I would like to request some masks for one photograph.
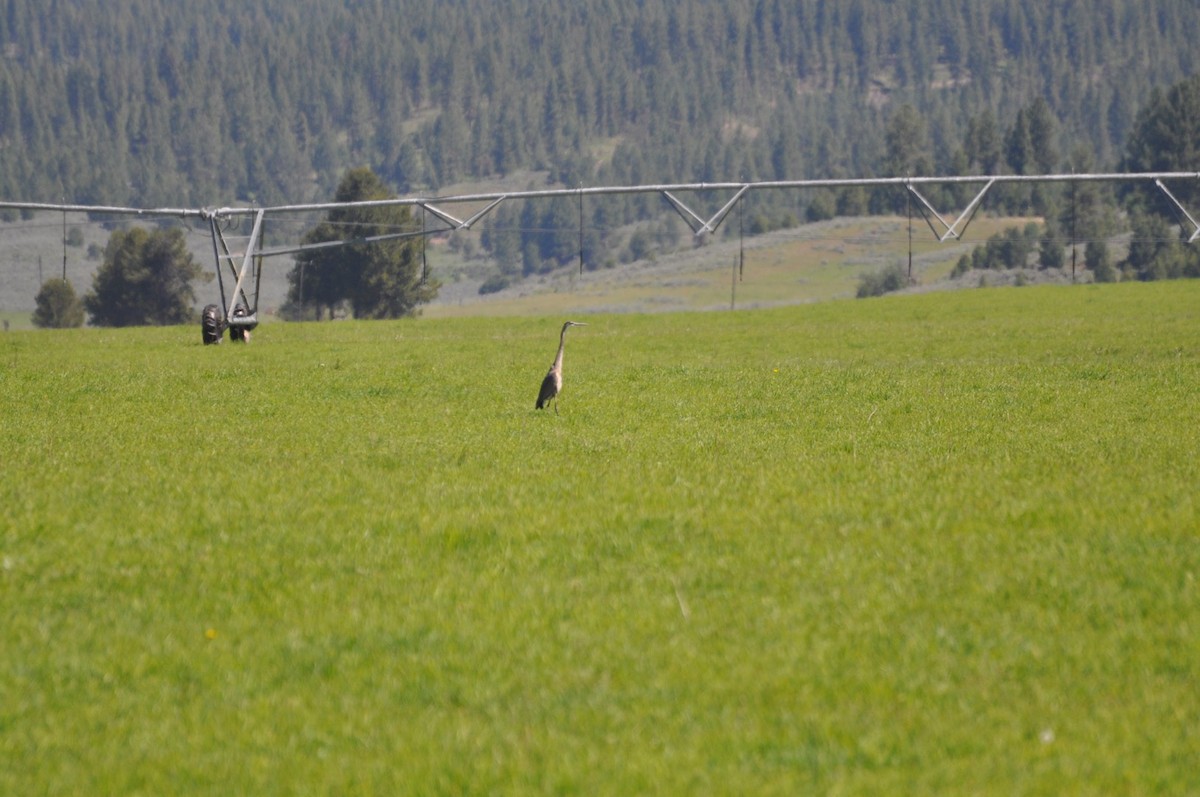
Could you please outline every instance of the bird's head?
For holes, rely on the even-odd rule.
[[[586,326],[587,324],[583,322],[578,322],[567,320],[563,327],[563,331],[573,326]]]

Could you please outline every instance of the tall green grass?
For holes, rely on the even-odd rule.
[[[0,338],[0,606],[0,794],[538,793],[1187,794],[1200,770],[1200,594],[1200,506],[1200,285],[1177,283],[974,291],[735,313],[592,317],[568,336],[560,416],[532,409],[538,385],[553,356],[561,317],[261,326],[251,346],[202,347],[198,328],[11,332]]]

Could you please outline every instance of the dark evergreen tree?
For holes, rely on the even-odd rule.
[[[1076,182],[1064,191],[1059,220],[1059,227],[1072,232],[1074,243],[1085,245],[1089,242],[1101,242],[1117,232],[1121,226],[1113,186],[1092,182]],[[1077,173],[1087,173],[1095,168],[1091,152],[1080,145],[1073,152],[1071,158],[1072,170]]]
[[[1006,134],[1004,147],[1005,159],[1012,173],[1018,175],[1029,174],[1035,167],[1035,163],[1032,139],[1025,111],[1022,109],[1017,112],[1014,122]]]
[[[83,326],[85,316],[84,307],[70,282],[59,278],[55,278],[45,281],[36,297],[36,308],[32,317],[32,322],[35,326],[45,328],[70,328]]]
[[[1123,168],[1130,171],[1189,172],[1200,171],[1200,75],[1175,84],[1165,91],[1155,90],[1150,96],[1148,103],[1140,113],[1127,143]],[[1191,203],[1200,201],[1200,190],[1192,180],[1172,187],[1172,192],[1182,201]],[[1148,209],[1159,210],[1168,207],[1162,199],[1151,193],[1153,188],[1137,195],[1141,204]]]
[[[1131,270],[1141,279],[1152,279],[1158,276],[1160,261],[1168,259],[1163,256],[1179,243],[1177,234],[1164,217],[1155,214],[1135,213],[1131,221],[1132,232],[1125,267]]]
[[[1002,155],[1002,141],[998,124],[994,115],[990,110],[986,109],[970,120],[964,142],[964,149],[970,164],[977,168],[980,174],[991,175],[996,174]]]
[[[481,242],[485,249],[489,250],[502,273],[512,275],[519,274],[522,270],[522,238],[520,228],[520,213],[512,203],[505,203],[492,212],[485,221]]]
[[[920,115],[914,107],[906,104],[897,109],[889,119],[885,131],[885,152],[882,168],[882,176],[897,177],[921,176],[928,174],[933,169],[929,154],[926,128]],[[872,202],[877,209],[895,212],[904,212],[907,200],[905,189],[901,188],[878,189]]]
[[[1096,282],[1114,282],[1117,278],[1116,271],[1112,264],[1107,243],[1103,241],[1088,241],[1085,247],[1085,266],[1093,272],[1093,277]]]
[[[356,318],[394,318],[412,313],[419,304],[429,301],[437,294],[437,282],[422,282],[421,264],[416,236],[420,231],[407,207],[395,205],[377,206],[341,207],[331,210],[324,221],[304,237],[304,244],[347,242],[342,245],[304,250],[297,255],[296,263],[289,275],[289,303],[300,309],[299,316],[305,317],[305,306],[314,306],[319,319],[327,310],[331,318],[337,306],[347,302]],[[357,168],[346,173],[338,186],[334,201],[341,203],[367,202],[392,198],[382,180],[369,168]],[[368,242],[364,239],[406,234],[412,237]]]
[[[1030,143],[1030,156],[1036,171],[1045,174],[1053,173],[1058,167],[1057,124],[1049,105],[1044,98],[1039,97],[1027,108],[1026,117]]]
[[[1039,244],[1038,256],[1039,266],[1044,269],[1060,269],[1065,265],[1066,259],[1065,247],[1068,242],[1064,239],[1058,226],[1053,220],[1048,220],[1045,226]]]
[[[928,152],[928,140],[926,126],[919,112],[912,105],[906,104],[901,106],[890,116],[885,129],[885,153],[881,172],[885,176],[917,176],[929,173],[931,169],[931,158]]]
[[[94,277],[92,289],[83,299],[83,305],[91,316],[91,323],[98,326],[182,325],[192,320],[195,296],[191,283],[203,274],[187,247],[183,231],[178,227],[148,231],[144,227],[113,231],[105,249],[104,260]]]
[[[426,303],[436,297],[440,283],[423,275],[419,246],[414,244],[414,239],[396,239],[367,245],[363,260],[364,266],[359,285],[352,300],[355,317],[376,319],[397,318],[413,314],[419,305]],[[389,209],[379,221],[380,229],[413,230],[410,210],[405,207]]]
[[[1135,212],[1131,222],[1132,233],[1127,259],[1121,266],[1142,281],[1186,277],[1200,277],[1200,255],[1194,245],[1185,245],[1179,228],[1169,223],[1163,215]]]

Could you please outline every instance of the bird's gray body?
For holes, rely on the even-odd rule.
[[[568,328],[572,326],[582,326],[587,325],[580,322],[566,321],[563,326],[560,335],[560,342],[556,356],[552,365],[542,382],[535,407],[542,410],[552,400],[557,415],[557,397],[561,390],[563,382],[562,375],[562,367],[565,344],[565,335]]]

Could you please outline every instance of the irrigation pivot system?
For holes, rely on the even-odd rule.
[[[1167,183],[1200,179],[1199,172],[1151,172],[980,176],[942,176],[742,182],[663,184],[570,188],[342,202],[300,204],[263,207],[181,208],[142,208],[0,201],[0,209],[69,212],[149,218],[172,217],[197,220],[207,225],[211,235],[221,302],[207,305],[202,312],[202,336],[205,343],[218,343],[228,329],[232,341],[242,340],[258,324],[258,298],[263,259],[311,250],[468,230],[504,201],[578,197],[582,238],[583,198],[607,195],[660,193],[697,236],[714,233],[731,211],[749,192],[785,189],[904,188],[939,242],[961,239],[993,186],[1005,184],[1106,182],[1113,183],[1154,183],[1175,211],[1190,243],[1200,239],[1200,223],[1169,188]],[[418,207],[441,224],[410,231],[302,245],[264,248],[263,223],[270,216],[386,206]],[[942,214],[922,193],[923,187],[955,185],[978,186],[973,199],[954,218]],[[730,193],[729,199],[712,215],[705,218],[679,196],[713,191]],[[249,235],[232,236],[228,231],[248,226]],[[470,214],[457,210],[462,205]]]

